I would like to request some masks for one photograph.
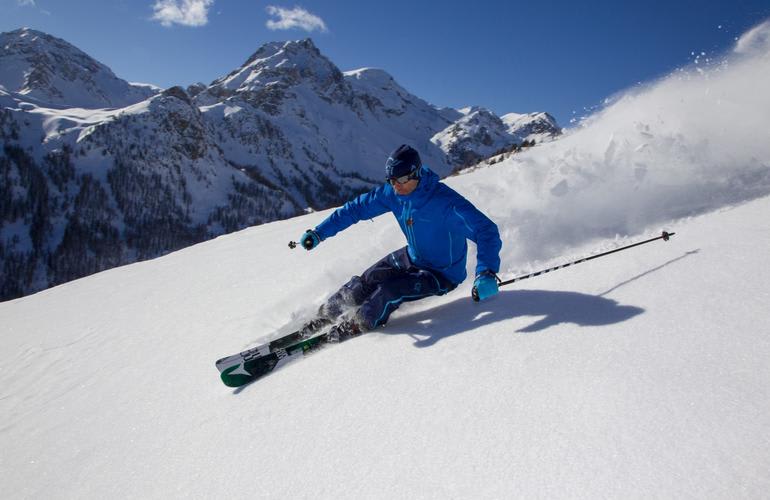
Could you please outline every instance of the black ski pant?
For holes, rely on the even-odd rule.
[[[416,267],[410,261],[406,246],[388,255],[370,267],[360,276],[354,276],[333,295],[327,301],[321,308],[321,314],[333,320],[352,307],[358,307],[354,315],[364,329],[371,330],[386,323],[391,313],[397,309],[403,302],[412,301],[435,295],[442,295],[456,288],[457,284],[451,282],[438,272]]]

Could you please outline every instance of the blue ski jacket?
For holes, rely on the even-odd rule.
[[[389,211],[394,214],[407,240],[409,258],[415,266],[440,273],[451,282],[459,285],[466,277],[467,239],[477,244],[477,259],[476,274],[487,270],[497,273],[500,265],[499,252],[502,245],[497,226],[466,199],[440,181],[438,175],[423,165],[420,172],[420,182],[412,193],[404,196],[398,195],[390,184],[385,184],[346,203],[317,226],[315,230],[321,240],[331,237],[359,221],[376,217]]]

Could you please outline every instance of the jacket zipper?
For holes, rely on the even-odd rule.
[[[404,222],[404,226],[406,229],[407,239],[410,246],[413,249],[415,257],[419,258],[416,246],[416,239],[413,226],[414,222],[412,218],[412,206],[411,202],[408,202],[404,214],[405,219]],[[412,220],[412,224],[410,226],[409,221]]]

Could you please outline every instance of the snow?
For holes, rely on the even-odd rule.
[[[770,485],[766,472],[770,466],[770,379],[767,305],[769,270],[767,254],[770,198],[669,226],[678,233],[669,243],[656,243],[541,277],[506,291],[483,305],[470,302],[467,285],[450,295],[403,308],[387,328],[319,353],[236,392],[219,383],[213,360],[252,344],[264,333],[288,320],[298,300],[312,300],[381,251],[382,239],[393,242],[393,227],[379,221],[327,242],[311,254],[288,250],[284,244],[324,214],[317,214],[254,228],[158,259],[109,271],[0,306],[2,358],[1,482],[4,497],[90,498],[111,495],[159,498],[171,496],[364,497],[637,497],[760,498]],[[371,232],[376,239],[344,263],[334,259]]]
[[[390,74],[383,70],[374,68],[362,68],[357,70],[347,71],[342,74],[357,93],[374,97],[388,109],[401,112],[412,113],[416,111],[423,113],[422,107],[427,107],[425,102],[415,103],[413,96],[396,82]]]
[[[238,391],[222,386],[213,364],[218,357],[252,346],[308,313],[347,278],[405,242],[389,215],[356,225],[309,253],[285,245],[328,215],[327,211],[251,228],[156,259],[118,268],[0,305],[0,495],[4,498],[200,497],[345,498],[764,498],[770,490],[770,320],[766,307],[770,297],[770,151],[767,139],[768,94],[746,89],[770,85],[770,60],[764,52],[736,57],[698,72],[689,68],[620,97],[565,138],[447,182],[492,216],[504,237],[502,278],[558,264],[659,234],[663,228],[678,233],[668,242],[656,242],[506,287],[496,298],[476,305],[469,298],[470,282],[450,294],[403,306],[385,328],[315,354]]]
[[[770,20],[767,20],[748,31],[744,34],[736,41],[735,52],[739,54],[753,55],[761,57],[766,55],[770,49]]]

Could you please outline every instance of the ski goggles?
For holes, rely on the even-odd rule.
[[[410,181],[418,178],[417,172],[413,172],[404,176],[396,177],[391,177],[386,180],[392,185],[398,184],[402,185]]]

